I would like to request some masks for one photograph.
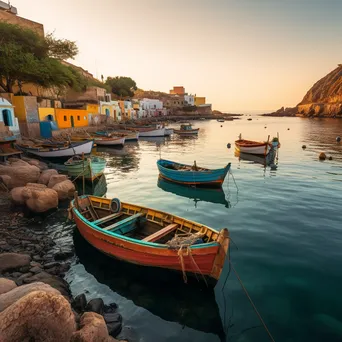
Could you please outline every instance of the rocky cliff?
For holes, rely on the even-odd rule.
[[[338,117],[342,117],[342,64],[339,64],[338,67],[314,84],[312,88],[307,93],[297,107],[298,113],[307,116],[317,116]]]

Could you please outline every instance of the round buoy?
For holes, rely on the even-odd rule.
[[[112,213],[119,213],[121,210],[121,203],[119,199],[117,198],[113,198],[110,204],[110,209]]]
[[[341,137],[339,136],[337,136],[336,139],[337,142],[341,142]]]
[[[289,130],[290,130],[290,128],[286,129]]]
[[[332,160],[333,159],[332,156],[328,156],[330,157],[327,159]]]
[[[277,169],[277,165],[273,164],[270,165],[271,170],[276,170]]]
[[[221,127],[223,127],[222,124]]]
[[[302,149],[306,149],[306,145],[302,145]]]
[[[321,152],[319,156],[320,161],[321,160],[325,160],[326,158],[326,154],[323,152]]]
[[[266,129],[268,127],[265,126],[264,128]]]
[[[229,142],[227,145],[227,148],[231,148],[231,144]]]

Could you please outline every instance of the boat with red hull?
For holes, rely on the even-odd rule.
[[[89,243],[102,252],[110,256],[132,263],[141,265],[181,271],[186,281],[186,273],[198,274],[218,280],[221,273],[229,246],[229,232],[225,227],[219,232],[207,226],[164,212],[134,204],[122,203],[117,199],[109,199],[88,195],[75,198],[70,205],[72,216],[80,233]]]

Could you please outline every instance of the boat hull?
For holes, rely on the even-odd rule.
[[[199,131],[199,127],[198,129],[188,130],[174,130],[174,134],[175,133],[179,135],[183,135],[185,136],[192,135],[198,135]]]
[[[267,155],[270,151],[271,149],[271,145],[268,143],[260,143],[256,142],[252,144],[248,144],[248,146],[245,144],[238,141],[235,142],[237,152],[238,151],[244,153],[259,155]]]
[[[169,136],[173,134],[174,130],[175,129],[169,128],[165,128],[165,136]]]
[[[146,129],[139,129],[139,137],[161,137],[165,136],[165,128],[160,128],[162,129],[150,129],[152,130]]]
[[[85,219],[73,205],[72,201],[72,210],[73,218],[80,233],[89,243],[103,253],[124,261],[143,266],[155,267],[200,274],[218,279],[221,273],[225,258],[229,245],[229,234],[226,228],[218,232],[212,229],[209,229],[217,236],[217,240],[206,244],[190,245],[189,255],[185,250],[183,253],[183,268],[180,259],[179,250],[170,248],[166,245],[134,239],[101,229],[91,222]],[[169,214],[156,211],[158,214],[169,215],[173,217],[174,222],[184,222],[184,219]],[[143,210],[148,208],[139,207]],[[105,201],[106,199],[98,199]]]
[[[106,162],[105,159],[101,158],[96,161],[95,162],[94,158],[90,158],[88,159],[83,160],[85,161],[80,160],[80,161],[70,163],[66,162],[65,165],[67,169],[68,175],[73,178],[79,177],[84,175],[85,179],[89,180],[93,180],[101,176],[103,173],[106,166]],[[83,164],[84,161],[84,166]]]
[[[100,146],[124,146],[125,140],[124,136],[123,138],[96,138],[94,139],[96,144]]]
[[[44,149],[40,149],[25,147],[20,145],[16,145],[24,152],[29,153],[44,158],[62,158],[69,157],[80,154],[90,154],[93,147],[94,142],[92,141],[88,141],[80,143],[76,143],[72,144],[72,147],[54,148]]]
[[[225,167],[221,169],[215,169],[203,171],[186,171],[174,170],[166,167],[164,165],[177,164],[171,161],[163,160],[158,160],[157,165],[160,176],[165,179],[172,182],[185,185],[191,185],[211,187],[220,187],[224,181],[225,177],[229,170],[231,165],[230,163]],[[190,167],[192,166],[182,164],[178,164],[184,166]]]

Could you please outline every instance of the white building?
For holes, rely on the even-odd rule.
[[[184,100],[185,104],[192,106],[196,105],[195,104],[195,96],[191,95],[184,95]]]
[[[20,136],[20,131],[18,121],[14,114],[14,110],[12,104],[7,100],[1,97],[0,98],[0,119],[1,125],[5,126],[5,130],[1,129],[0,131],[1,135],[7,136],[6,132],[6,128],[7,129],[12,133],[15,138],[19,138]]]
[[[163,109],[163,102],[157,99],[152,99],[144,98],[144,99],[140,101],[140,105],[141,109],[146,110],[150,110],[154,109],[161,110]]]

